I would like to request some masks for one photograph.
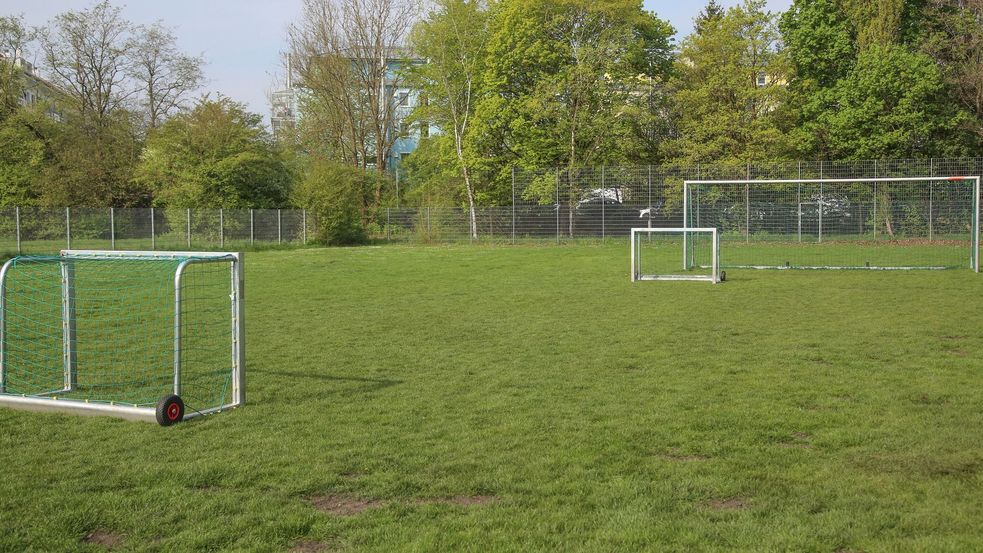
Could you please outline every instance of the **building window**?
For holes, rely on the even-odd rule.
[[[757,76],[757,85],[758,87],[762,87],[766,86],[767,82],[767,76],[765,72],[759,72]]]
[[[397,104],[400,106],[404,106],[408,105],[409,99],[409,92],[399,92],[398,97]]]

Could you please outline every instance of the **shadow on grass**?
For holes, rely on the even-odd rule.
[[[341,383],[348,382],[359,384],[353,388],[347,388],[344,390],[333,390],[328,393],[339,393],[343,391],[346,393],[359,392],[367,393],[377,391],[404,383],[400,380],[379,378],[357,377],[343,377],[324,374],[312,373],[302,373],[251,369],[249,373],[292,379],[305,379],[316,380],[324,382],[337,382]]]

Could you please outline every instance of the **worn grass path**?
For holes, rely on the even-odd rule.
[[[966,270],[934,272],[729,271],[727,283],[629,283],[627,244],[599,246],[539,247],[394,247],[247,253],[248,405],[240,410],[169,428],[106,419],[0,411],[0,550],[297,551],[968,551],[983,549],[983,277]]]

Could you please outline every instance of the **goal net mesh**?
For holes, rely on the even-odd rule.
[[[173,393],[175,368],[175,275],[182,258],[68,259],[57,256],[17,257],[8,270],[5,287],[5,350],[4,369],[5,393],[10,394],[152,407],[160,397]],[[220,406],[231,402],[232,352],[232,307],[230,262],[190,263],[182,276],[180,309],[181,395],[190,411]],[[65,341],[71,335],[71,348]]]
[[[729,182],[725,181],[686,183],[686,226],[718,227],[722,240],[721,262],[723,267],[872,268],[951,268],[972,266],[974,231],[978,223],[974,180],[927,179],[921,180],[859,180],[846,182],[810,181]]]

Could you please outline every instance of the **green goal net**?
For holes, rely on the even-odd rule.
[[[188,415],[211,412],[241,403],[241,292],[239,254],[187,253],[183,254],[91,252],[65,252],[58,256],[29,256],[14,258],[5,265],[0,281],[2,310],[0,349],[0,401],[22,399],[34,407],[86,408],[106,411],[118,407],[123,414],[144,413],[149,419],[161,398],[179,395]]]

